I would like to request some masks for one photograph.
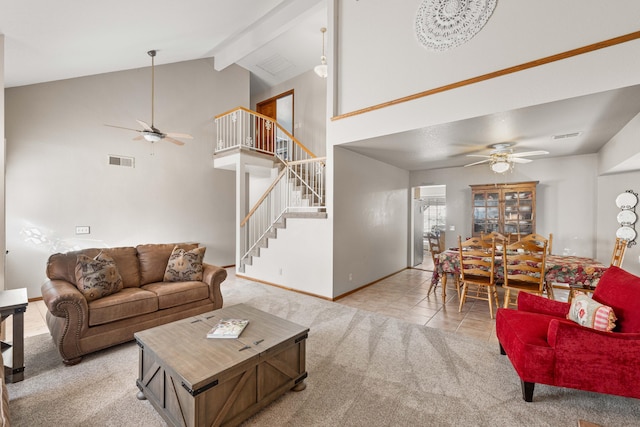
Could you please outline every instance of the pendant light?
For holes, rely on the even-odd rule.
[[[316,66],[314,70],[317,75],[322,78],[327,78],[328,72],[328,68],[326,62],[324,39],[324,35],[327,30],[324,26],[320,30],[322,34],[322,49],[321,64]]]

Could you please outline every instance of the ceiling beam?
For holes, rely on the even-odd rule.
[[[320,9],[326,7],[325,0],[285,0],[275,8],[239,33],[233,35],[214,48],[210,53],[214,58],[214,69],[220,71],[233,64],[292,28],[299,20],[315,13]]]

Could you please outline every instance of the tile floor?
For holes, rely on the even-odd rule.
[[[425,263],[414,268],[403,270],[387,278],[336,301],[338,303],[402,319],[408,322],[424,325],[492,342],[497,342],[495,331],[495,320],[489,317],[488,302],[468,299],[462,311],[458,313],[459,299],[451,278],[448,281],[446,301],[443,305],[441,285],[437,287],[435,294],[426,295],[432,277],[432,265],[430,255],[425,253]],[[25,337],[49,332],[44,319],[47,311],[42,300],[30,302],[25,313]],[[11,317],[5,321],[6,340],[11,342]],[[236,280],[234,270],[230,267],[227,281]],[[498,287],[499,301],[502,302],[502,289]]]

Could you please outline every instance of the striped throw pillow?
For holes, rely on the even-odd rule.
[[[567,318],[583,326],[602,331],[611,331],[616,327],[615,323],[617,319],[612,308],[599,303],[583,293],[579,293],[573,298]]]

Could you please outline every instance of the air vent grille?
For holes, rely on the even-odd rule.
[[[113,155],[109,155],[109,165],[120,166],[132,168],[134,168],[135,164],[135,159],[132,157],[121,156]]]
[[[574,138],[580,136],[582,132],[572,132],[574,133],[570,133],[555,135],[553,135],[552,139],[557,140],[565,139],[570,138]]]

